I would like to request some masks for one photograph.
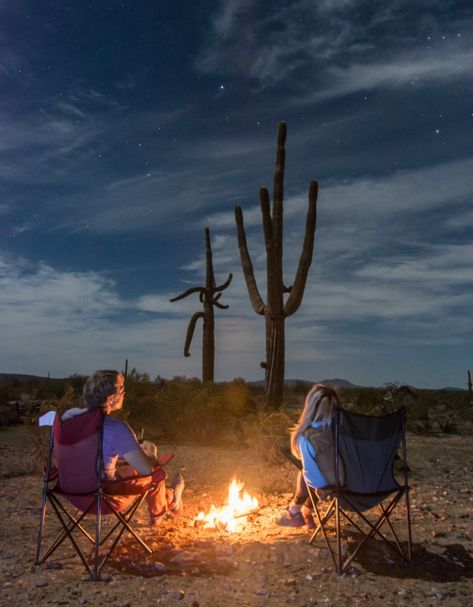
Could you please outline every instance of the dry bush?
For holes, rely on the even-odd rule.
[[[266,415],[256,415],[246,418],[243,424],[243,432],[246,442],[255,452],[257,458],[265,462],[274,463],[280,463],[286,461],[281,452],[281,446],[289,444],[289,436],[290,420],[283,412],[273,412]]]

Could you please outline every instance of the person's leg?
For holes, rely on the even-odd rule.
[[[286,526],[296,527],[305,525],[305,521],[301,512],[301,508],[308,497],[307,488],[304,481],[303,476],[301,471],[298,471],[296,479],[296,484],[295,491],[288,508],[287,512],[279,519],[279,525]]]
[[[289,505],[287,513],[279,520],[279,525],[286,526],[297,527],[307,525],[311,528],[315,527],[312,515],[312,506],[305,481],[301,471],[299,471],[296,480],[296,486],[294,494]]]
[[[171,488],[166,488],[164,479],[157,483],[151,483],[148,477],[129,478],[118,482],[111,482],[106,484],[105,489],[107,493],[118,496],[137,495],[148,489],[148,493],[146,497],[150,518],[150,522],[153,524],[157,523],[170,508],[173,502],[174,492]]]
[[[183,476],[179,473],[175,475],[175,476],[171,482],[171,486],[173,493],[172,498],[172,502],[170,506],[170,511],[177,515],[182,513],[183,507],[182,494],[185,486],[185,482]]]

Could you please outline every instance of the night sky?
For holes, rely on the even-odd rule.
[[[265,293],[265,253],[258,197],[259,186],[271,186],[278,121],[287,121],[284,265],[286,285],[293,282],[303,235],[309,182],[315,178],[320,184],[315,253],[301,309],[286,321],[286,377],[313,380],[338,377],[369,386],[395,381],[421,387],[466,386],[466,370],[473,367],[473,6],[471,1],[251,0],[190,1],[46,0],[0,0],[0,371],[61,377],[102,368],[123,368],[124,361],[153,376],[200,376],[202,324],[198,324],[188,359],[182,353],[188,320],[201,306],[196,296],[171,304],[168,299],[204,281],[204,227],[210,227],[217,283],[235,275],[220,301],[231,307],[216,312],[216,379],[263,379],[259,363],[264,357],[264,320],[251,309],[240,265],[233,210],[236,203],[243,208],[249,245],[261,293]]]

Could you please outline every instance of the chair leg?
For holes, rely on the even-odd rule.
[[[408,544],[407,557],[409,564],[412,560],[412,530],[411,526],[410,507],[409,487],[406,487],[405,490],[406,512],[407,519],[408,539]]]
[[[46,491],[43,491],[42,504],[40,517],[40,521],[38,533],[37,546],[35,558],[35,565],[39,565],[41,563],[40,558],[43,535],[43,532],[45,521],[47,502],[47,495]]]
[[[340,514],[340,506],[338,497],[337,496],[335,506],[336,526],[337,544],[338,566],[337,570],[340,575],[342,572],[342,552],[341,537]]]
[[[99,557],[100,540],[101,530],[101,500],[102,496],[99,490],[96,497],[96,517],[95,536],[94,557],[93,572],[92,579],[97,582],[100,578]]]

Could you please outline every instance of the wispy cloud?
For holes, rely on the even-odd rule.
[[[472,73],[470,67],[473,62],[473,48],[459,49],[455,46],[448,46],[443,49],[417,51],[403,54],[393,59],[379,62],[356,63],[345,67],[329,67],[325,75],[325,85],[319,90],[304,96],[299,96],[294,100],[295,104],[302,104],[346,95],[361,91],[367,91],[380,88],[391,89],[405,86],[412,87],[424,86],[436,82],[447,83],[457,80],[472,79]]]
[[[314,3],[310,0],[299,0],[290,4],[275,2],[268,16],[257,1],[241,0],[234,2],[223,2],[211,21],[208,37],[195,62],[196,69],[205,73],[237,76],[248,79],[256,91],[286,83],[289,91],[297,92],[292,102],[309,103],[360,91],[383,87],[420,86],[433,82],[450,82],[456,79],[471,78],[472,50],[468,41],[469,33],[459,14],[457,23],[450,21],[449,30],[439,44],[429,43],[429,34],[436,35],[443,22],[441,7],[435,1],[427,2],[421,11],[401,1],[392,1],[388,7],[378,7],[368,12],[360,10],[362,3],[351,0],[328,0]],[[410,27],[395,28],[392,23],[406,22]],[[377,46],[382,33],[385,44],[382,50]],[[461,38],[459,31],[464,31],[465,39]],[[298,77],[304,71],[304,79]]]

